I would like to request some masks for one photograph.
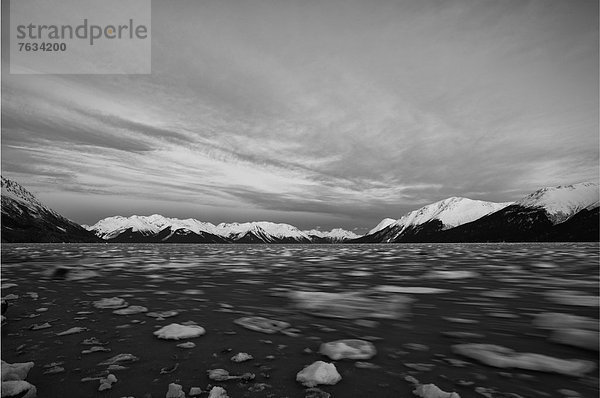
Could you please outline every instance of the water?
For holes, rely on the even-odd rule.
[[[577,377],[511,368],[501,370],[452,353],[452,345],[462,343],[496,344],[519,351],[543,354],[558,358],[588,360],[598,365],[598,352],[548,341],[551,332],[532,325],[536,314],[553,312],[590,317],[597,322],[599,285],[598,244],[570,243],[566,244],[462,244],[334,245],[100,245],[88,244],[2,245],[2,296],[18,295],[10,304],[2,331],[2,359],[10,363],[32,361],[36,364],[27,377],[42,397],[164,397],[170,382],[182,384],[186,393],[194,386],[206,389],[209,384],[224,386],[231,397],[304,397],[304,387],[295,381],[296,372],[316,360],[334,362],[343,380],[336,385],[319,387],[336,397],[411,397],[413,388],[406,375],[469,398],[487,390],[490,396],[562,397],[571,389],[584,397],[598,397],[598,370]],[[372,341],[379,353],[363,368],[352,360],[331,361],[317,353],[320,343],[345,338],[359,338]],[[193,339],[194,349],[176,348],[179,342],[159,340],[152,334],[159,326],[192,321],[206,329],[206,335]],[[179,315],[161,321],[143,314],[115,315],[112,310],[94,308],[93,301],[119,296],[132,305],[143,305],[151,311],[177,310]],[[98,376],[107,368],[97,364],[119,353],[131,353],[141,359],[114,373],[119,378],[110,391],[98,392],[99,381],[81,382],[82,378]],[[265,334],[240,327],[233,321],[244,316],[261,316],[290,323],[296,334]],[[362,307],[347,298],[313,311],[307,308],[320,303],[294,301],[294,292],[356,293],[368,304]],[[224,368],[233,374],[253,373],[257,376],[251,383],[211,382],[206,373],[207,369]],[[112,351],[84,354],[82,340],[95,336]],[[229,359],[238,352],[250,353],[255,359],[236,364]],[[73,327],[88,328],[85,332],[63,336],[55,335]],[[55,374],[43,374],[54,361],[66,370]],[[468,332],[476,334],[448,338],[443,332]],[[52,327],[30,331],[31,325],[48,322]],[[161,374],[163,368],[171,369],[178,363],[177,370]]]

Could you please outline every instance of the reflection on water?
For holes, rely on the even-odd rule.
[[[2,358],[9,362],[36,361],[28,380],[37,386],[40,396],[95,396],[98,385],[80,382],[105,370],[97,363],[116,354],[129,353],[141,359],[120,373],[111,391],[118,396],[164,396],[171,381],[184,385],[184,391],[195,386],[205,389],[211,382],[206,375],[208,369],[222,368],[236,374],[256,372],[256,379],[247,383],[222,383],[231,396],[304,397],[304,388],[293,380],[297,372],[314,361],[327,359],[318,354],[320,342],[354,338],[372,341],[379,353],[368,362],[347,360],[335,361],[343,380],[334,386],[320,387],[335,396],[410,396],[416,380],[467,396],[569,396],[564,391],[574,391],[583,396],[598,396],[597,366],[598,362],[598,244],[461,244],[339,245],[2,245],[2,297],[17,296],[9,300],[8,321],[2,328]],[[196,348],[184,350],[154,337],[153,331],[170,323],[194,322],[207,330],[206,335],[194,340]],[[144,306],[152,313],[177,313],[168,319],[141,314],[119,315],[93,306],[92,302],[114,297],[125,299],[130,306]],[[293,332],[269,335],[244,328],[233,322],[241,317],[262,317],[289,323]],[[546,355],[545,361],[575,360],[586,372],[557,371],[555,376],[529,362],[514,367],[515,358],[539,358],[528,354]],[[111,353],[81,354],[80,341],[94,337],[107,342]],[[498,353],[513,353],[507,368],[489,364]],[[255,359],[242,363],[231,363],[230,351],[250,353]],[[61,361],[64,372],[45,375],[43,365]],[[78,334],[61,336],[55,334],[74,327],[89,329]],[[31,324],[51,324],[42,330],[29,330]],[[482,359],[465,352],[492,352]],[[161,374],[160,370],[178,363],[175,371]],[[578,320],[565,328],[564,319]],[[499,347],[482,350],[482,343]]]

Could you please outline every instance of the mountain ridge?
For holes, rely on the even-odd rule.
[[[388,218],[383,220],[364,237],[382,233],[379,231],[388,231],[383,238],[383,242],[392,242],[401,240],[403,236],[413,234],[415,230],[422,230],[426,224],[436,230],[442,230],[452,228],[473,221],[493,212],[497,211],[511,204],[512,202],[499,203],[477,200],[461,197],[450,197],[424,206],[418,209],[409,212],[393,222]],[[368,241],[369,237],[363,240]]]
[[[118,216],[108,217],[91,226],[85,226],[86,229],[93,232],[98,236],[108,241],[121,241],[125,239],[129,242],[137,240],[148,242],[170,242],[172,236],[178,236],[180,241],[182,236],[188,236],[183,240],[199,243],[311,243],[312,239],[304,232],[293,226],[288,224],[263,221],[240,223],[221,223],[217,225],[207,222],[203,222],[192,218],[182,219],[166,217],[156,214],[149,216],[143,216],[133,215],[129,217]]]
[[[317,229],[308,230],[302,231],[310,237],[313,242],[318,243],[339,243],[343,242],[347,240],[359,238],[360,236],[353,232],[340,228],[334,228],[329,231],[321,231]]]
[[[16,182],[1,176],[1,240],[5,243],[49,243],[72,242],[88,243],[101,242],[101,240],[78,224],[64,217],[46,206],[27,190]]]
[[[372,233],[359,238],[355,242],[373,243],[394,242],[496,242],[509,241],[513,242],[538,241],[579,241],[598,241],[598,208],[599,198],[598,183],[584,182],[569,185],[541,188],[516,202],[501,203],[502,207],[467,222],[461,222],[456,225],[445,224],[442,220],[457,220],[452,218],[437,217],[440,213],[431,213],[430,208],[454,198],[449,198],[408,213],[396,221]],[[566,225],[561,225],[579,214],[578,221],[585,225],[584,231],[578,231],[575,222]],[[417,219],[420,214],[436,214],[432,217]],[[420,222],[414,223],[415,218]]]
[[[405,214],[399,219],[386,218],[363,236],[337,227],[330,231],[310,230],[301,230],[290,224],[265,221],[222,223],[217,225],[192,218],[181,219],[164,217],[158,214],[147,216],[132,215],[128,217],[118,216],[107,217],[90,226],[86,225],[80,226],[46,206],[17,182],[2,177],[2,242],[104,242],[127,243],[385,243],[408,242],[462,242],[595,241],[599,241],[598,226],[599,192],[597,182],[584,182],[575,184],[541,188],[514,202],[495,203],[461,197],[451,197],[429,204]]]

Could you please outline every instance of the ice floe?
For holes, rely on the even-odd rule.
[[[65,368],[61,366],[60,366],[57,365],[49,367],[45,372],[44,370],[43,374],[56,374],[65,372]]]
[[[373,370],[382,368],[380,366],[373,363],[372,362],[356,361],[354,364],[355,367],[361,369],[371,369]]]
[[[333,385],[339,382],[342,378],[338,372],[334,364],[321,361],[317,361],[307,366],[296,375],[296,380],[307,387],[314,387],[320,384]]]
[[[286,322],[275,320],[270,319],[262,317],[244,317],[234,320],[234,323],[243,327],[251,330],[269,334],[273,334],[283,330],[290,327],[290,324]]]
[[[388,297],[380,298],[374,298],[368,297],[359,292],[334,293],[330,292],[299,291],[289,293],[289,297],[295,302],[296,307],[306,312],[311,315],[325,317],[350,319],[369,318],[401,319],[409,313],[409,305],[413,300],[408,297],[400,295],[392,295]]]
[[[33,324],[29,326],[29,329],[32,330],[39,330],[49,328],[53,327],[52,326],[50,323],[46,322],[42,324]]]
[[[93,346],[89,348],[89,349],[81,351],[81,354],[89,354],[97,352],[108,352],[112,351],[108,348],[107,348],[100,346]]]
[[[114,314],[121,315],[129,315],[143,313],[147,312],[149,310],[145,307],[141,306],[130,306],[125,308],[124,308],[113,311]]]
[[[253,356],[249,354],[243,352],[239,352],[241,353],[238,353],[232,357],[231,356],[231,361],[236,362],[244,362],[253,359]]]
[[[565,328],[553,331],[550,337],[551,341],[580,348],[597,351],[599,350],[600,335],[598,331],[570,328]]]
[[[16,363],[11,364],[2,360],[0,361],[1,375],[1,381],[24,380],[27,376],[29,372],[34,366],[34,362]]]
[[[445,337],[460,339],[480,339],[486,337],[482,334],[473,332],[457,331],[444,331],[446,332],[441,332],[441,335]]]
[[[520,353],[508,348],[501,346],[489,344],[460,344],[452,346],[453,352],[479,361],[487,365],[499,368],[516,368],[561,374],[571,376],[581,376],[595,369],[595,364],[590,361],[574,359],[560,359],[540,354],[530,353]]]
[[[56,334],[56,336],[62,336],[80,333],[86,331],[90,330],[89,329],[85,327],[74,327],[67,330]]]
[[[223,369],[211,369],[206,371],[209,378],[214,381],[221,381],[238,380],[249,381],[254,379],[255,375],[251,373],[245,373],[241,375],[231,375],[227,370]]]
[[[465,318],[453,317],[443,317],[441,318],[451,323],[466,324],[475,324],[480,322],[477,320],[469,319]]]
[[[117,378],[114,374],[110,374],[105,378],[101,378],[99,381],[100,385],[99,386],[98,391],[102,391],[107,390],[112,388],[112,384],[116,383],[117,382]]]
[[[311,387],[313,388],[307,388],[304,392],[304,398],[331,398],[331,394],[328,393],[315,387]]]
[[[183,390],[181,385],[174,383],[170,383],[168,386],[168,390],[166,394],[165,398],[185,398],[185,394]]]
[[[122,363],[126,363],[135,362],[139,360],[139,358],[131,354],[126,353],[122,353],[112,357],[104,361],[97,364],[101,366],[106,365],[113,365]]]
[[[319,351],[322,355],[327,355],[331,360],[348,359],[369,359],[375,356],[377,351],[374,345],[368,341],[357,339],[347,339],[343,340],[339,340],[321,344]]]
[[[356,270],[354,271],[350,271],[345,273],[344,275],[354,277],[365,277],[373,275],[371,274],[373,273],[361,270]]]
[[[93,306],[97,308],[104,309],[116,309],[123,308],[128,306],[128,304],[124,299],[117,297],[114,297],[110,298],[106,298],[93,302]]]
[[[600,297],[590,295],[576,291],[564,290],[554,290],[546,293],[547,298],[552,301],[559,304],[575,306],[592,307],[596,307],[600,306]]]
[[[484,297],[495,298],[501,298],[505,299],[518,298],[518,296],[514,291],[505,289],[500,289],[502,290],[493,290],[481,292],[480,295]]]
[[[413,294],[439,294],[444,293],[451,292],[451,290],[445,289],[428,287],[412,286],[406,286],[384,285],[379,285],[373,289],[380,292],[390,293]]]
[[[177,347],[185,349],[191,349],[196,347],[195,343],[191,342],[187,342],[183,343],[177,344]]]
[[[34,362],[16,363],[11,364],[2,360],[0,361],[1,375],[1,397],[35,398],[37,393],[36,387],[25,380],[29,372],[34,366]]]
[[[553,330],[549,339],[554,342],[590,350],[598,351],[600,338],[599,327],[600,326],[598,320],[586,317],[560,313],[542,313],[536,315],[534,319],[533,324],[539,328]]]
[[[580,329],[599,330],[599,324],[598,320],[586,317],[569,314],[559,313],[540,313],[535,316],[533,323],[536,327],[547,329],[552,329],[573,328]]]
[[[14,283],[4,283],[0,285],[0,290],[5,290],[13,287],[17,287],[18,285]]]
[[[454,392],[449,393],[442,390],[434,384],[425,384],[423,385],[418,385],[413,392],[413,394],[419,397],[424,398],[460,398],[460,395],[458,393]]]
[[[215,386],[210,390],[208,398],[229,398],[225,389],[219,386]]]
[[[429,347],[426,345],[418,343],[406,343],[402,344],[402,346],[407,349],[414,351],[421,351],[426,352],[424,351],[429,351]]]
[[[454,280],[459,279],[474,278],[479,276],[478,272],[466,270],[433,270],[422,276],[426,278],[437,279],[441,279]]]
[[[171,373],[175,371],[179,368],[179,363],[175,363],[174,365],[167,367],[165,367],[161,368],[160,373],[161,374],[167,374]]]
[[[72,269],[71,271],[67,273],[66,278],[69,281],[80,281],[92,278],[102,276],[97,272],[93,270],[74,270]]]
[[[204,328],[200,326],[196,325],[184,325],[173,323],[172,324],[165,326],[158,330],[152,333],[161,339],[174,340],[178,340],[198,337],[204,335],[206,332]]]
[[[168,311],[154,312],[150,312],[146,313],[147,316],[155,318],[166,318],[175,316],[179,314],[179,311],[169,310]]]
[[[22,380],[17,380],[13,381],[3,381],[1,384],[1,391],[0,396],[5,397],[31,398],[35,398],[37,393],[36,387],[26,381]]]
[[[95,337],[90,337],[92,338],[84,339],[81,343],[81,344],[86,345],[98,345],[98,346],[102,345],[106,345],[109,343],[107,342],[103,342],[99,340]]]

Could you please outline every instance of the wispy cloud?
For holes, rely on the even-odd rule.
[[[256,0],[249,2],[210,1],[157,3],[153,10],[153,74],[149,76],[4,76],[2,83],[2,172],[15,177],[68,216],[87,224],[116,213],[157,211],[171,216],[189,216],[198,210],[210,222],[224,217],[271,218],[307,226],[371,226],[384,216],[398,217],[406,210],[453,195],[469,194],[478,199],[507,201],[538,187],[598,178],[598,37],[597,2],[588,1],[567,4],[538,1],[477,2],[393,1],[271,2]]]

